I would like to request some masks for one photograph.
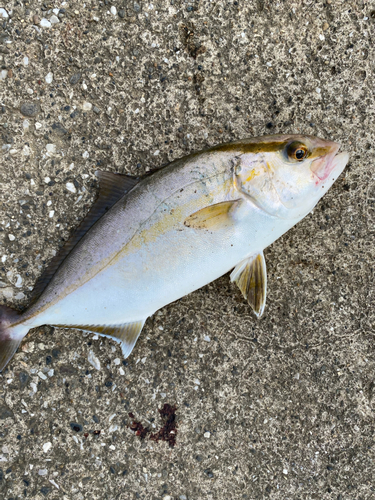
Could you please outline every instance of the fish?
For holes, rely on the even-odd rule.
[[[99,182],[98,198],[81,224],[39,278],[33,290],[29,306],[22,313],[4,305],[0,307],[0,372],[5,367],[30,329],[44,325],[81,330],[112,338],[120,344],[125,358],[131,354],[147,318],[163,307],[200,288],[231,271],[230,280],[236,284],[258,318],[262,316],[266,304],[267,282],[266,265],[263,251],[310,212],[343,171],[348,161],[348,152],[339,152],[340,144],[309,135],[271,135],[224,143],[176,160],[168,165],[140,178],[108,172],[96,171]]]

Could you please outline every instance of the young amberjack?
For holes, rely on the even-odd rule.
[[[125,358],[130,354],[147,318],[160,308],[205,285],[233,269],[230,279],[236,283],[258,317],[262,315],[266,299],[266,269],[263,250],[309,213],[342,172],[348,160],[348,153],[338,153],[339,147],[337,143],[310,136],[281,135],[247,139],[217,146],[175,161],[161,169],[140,179],[104,172],[97,172],[100,182],[99,197],[80,226],[39,279],[34,289],[31,304],[22,314],[0,305],[0,371],[6,366],[29,329],[46,324],[98,333],[120,342]]]

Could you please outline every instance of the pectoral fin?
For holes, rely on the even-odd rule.
[[[249,303],[257,317],[260,318],[264,311],[266,300],[267,277],[266,270],[266,265],[263,253],[263,251],[239,263],[230,275],[231,281],[236,283],[241,291],[244,297]]]
[[[100,335],[111,338],[117,342],[120,343],[124,357],[127,358],[131,353],[142,330],[145,320],[140,321],[115,325],[54,325],[66,328],[74,328],[99,334]]]
[[[239,204],[242,200],[235,200],[233,201],[226,201],[206,207],[194,213],[185,219],[184,225],[196,229],[202,229],[213,230],[222,228],[232,223],[231,217],[231,213]]]

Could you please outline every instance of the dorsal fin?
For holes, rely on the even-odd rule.
[[[96,171],[95,173],[99,180],[99,192],[98,197],[85,217],[66,242],[54,258],[50,262],[48,266],[37,281],[31,295],[31,303],[33,303],[39,298],[49,283],[59,267],[76,245],[88,231],[114,204],[134,187],[139,182],[139,178],[108,172]]]

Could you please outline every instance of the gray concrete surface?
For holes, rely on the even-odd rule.
[[[0,377],[0,497],[6,499],[238,499],[369,499],[375,497],[375,464],[374,229],[375,225],[374,134],[374,52],[375,2],[363,0],[134,1],[2,1],[10,17],[0,19],[0,88],[1,187],[0,245],[2,302],[19,307],[25,306],[36,278],[91,205],[97,193],[96,168],[137,175],[209,145],[253,135],[302,132],[340,141],[352,156],[348,168],[312,214],[265,251],[268,268],[268,300],[265,317],[258,322],[227,276],[163,309],[148,322],[131,358],[125,366],[117,344],[73,331],[46,327],[30,332],[7,370]],[[129,427],[133,418],[156,432],[163,424],[158,411],[166,403],[177,405],[177,445],[138,439]],[[100,371],[89,362],[89,356],[99,360]]]

